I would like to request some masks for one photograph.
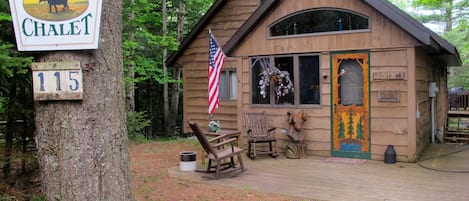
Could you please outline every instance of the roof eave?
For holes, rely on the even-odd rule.
[[[457,66],[461,65],[461,60],[458,52],[454,46],[413,18],[392,4],[385,0],[362,0],[365,2],[399,26],[423,44],[428,52],[432,54],[438,55],[445,58],[444,60],[447,65]]]
[[[258,23],[262,21],[267,14],[273,9],[274,9],[280,0],[266,0],[261,4],[245,22],[237,31],[225,44],[223,48],[224,51],[226,55],[231,56],[234,51],[239,44],[245,39],[258,24]]]

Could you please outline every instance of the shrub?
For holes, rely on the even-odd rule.
[[[145,128],[147,128],[150,124],[151,123],[146,113],[144,112],[127,112],[127,128],[129,139],[133,141],[137,141],[141,142],[146,141],[146,138],[144,134]]]

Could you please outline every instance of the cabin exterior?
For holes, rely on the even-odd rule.
[[[288,139],[285,133],[288,129],[287,112],[305,111],[307,119],[303,128],[308,155],[334,156],[383,160],[387,145],[394,145],[398,161],[415,162],[432,139],[432,132],[437,136],[444,130],[448,106],[447,89],[447,66],[459,66],[461,62],[455,47],[385,0],[296,0],[294,4],[286,0],[217,0],[183,42],[178,52],[171,55],[166,62],[168,66],[179,66],[183,68],[183,105],[184,122],[191,120],[206,128],[209,121],[207,109],[208,83],[207,77],[209,34],[209,28],[227,56],[220,81],[220,107],[215,111],[214,120],[219,120],[222,128],[242,130],[244,137],[243,112],[267,112],[270,127],[275,127],[281,153]],[[261,73],[277,70],[288,72],[291,89],[286,93],[280,89],[278,97],[275,90],[280,88],[278,76],[265,78],[271,84],[262,90]],[[184,124],[184,132],[190,132],[189,126]]]

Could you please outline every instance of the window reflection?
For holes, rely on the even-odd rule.
[[[360,30],[369,29],[369,22],[368,18],[345,10],[331,9],[315,9],[301,12],[288,17],[276,23],[270,27],[270,36],[286,36],[291,35],[315,33]]]
[[[350,59],[346,59],[341,61],[338,72],[339,72],[338,80],[339,84],[339,104],[346,106],[352,105],[356,105],[363,106],[363,70],[360,64],[355,60]]]

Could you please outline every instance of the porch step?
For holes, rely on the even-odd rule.
[[[457,110],[461,108],[451,108],[448,112],[446,124],[446,127],[444,135],[444,142],[448,144],[469,144],[469,111],[465,109],[469,108],[464,106],[464,110]],[[465,96],[469,96],[465,94]]]

